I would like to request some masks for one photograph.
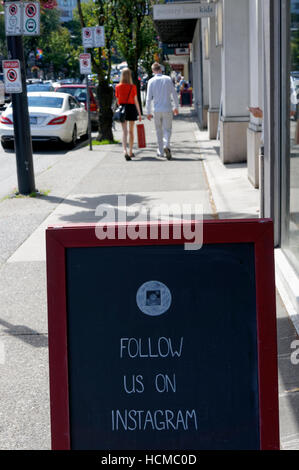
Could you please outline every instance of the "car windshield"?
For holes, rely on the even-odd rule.
[[[43,91],[50,91],[54,88],[49,84],[31,84],[27,85],[27,90],[28,92]]]
[[[86,88],[67,87],[63,87],[63,88],[58,89],[55,91],[66,93],[68,93],[75,97],[80,101],[86,101],[86,96],[87,98],[86,92]]]
[[[63,98],[54,97],[46,96],[29,96],[28,98],[28,102],[30,107],[42,107],[57,108],[61,108],[63,105]]]

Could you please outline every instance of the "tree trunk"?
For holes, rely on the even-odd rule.
[[[143,113],[143,109],[141,97],[141,89],[140,82],[138,78],[138,65],[136,64],[128,64],[128,66],[130,69],[132,73],[132,75],[133,83],[136,85],[137,89],[137,96],[141,112],[142,115]]]
[[[113,87],[108,84],[106,80],[104,81],[100,81],[97,89],[97,93],[99,104],[99,122],[97,140],[99,141],[106,140],[113,141],[113,134],[112,130],[113,116],[112,106],[113,96]]]

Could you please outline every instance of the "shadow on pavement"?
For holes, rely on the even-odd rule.
[[[293,364],[291,360],[291,356],[295,351],[292,347],[292,342],[299,339],[295,329],[289,317],[277,318],[278,358],[279,386],[280,386],[279,395],[279,405],[281,410],[284,409],[284,413],[280,413],[280,417],[284,417],[280,422],[280,426],[281,444],[283,449],[299,449],[299,364]],[[297,434],[293,433],[297,428]],[[299,351],[299,346],[295,347]],[[299,352],[296,357],[299,358]]]
[[[78,150],[84,147],[88,144],[88,138],[78,140],[76,146],[72,149],[68,148],[68,145],[61,142],[32,142],[32,148],[33,154],[37,154],[42,155],[42,154],[51,155],[51,154],[55,155],[59,154],[64,155],[71,150],[73,151]],[[10,154],[15,154],[15,149],[5,149],[5,153]]]
[[[31,345],[38,348],[41,347],[48,347],[48,340],[47,335],[39,333],[24,325],[14,325],[4,320],[0,319],[0,324],[6,328],[4,332],[11,336],[19,337],[22,341]],[[38,345],[36,341],[37,337],[39,340]]]

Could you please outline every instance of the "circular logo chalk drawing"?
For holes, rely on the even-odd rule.
[[[151,316],[158,316],[164,314],[170,307],[172,299],[171,293],[169,289],[166,285],[161,282],[157,281],[148,281],[141,285],[138,290],[136,296],[136,301],[139,308],[144,314]]]

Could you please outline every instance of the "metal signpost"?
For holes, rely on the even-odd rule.
[[[1,80],[0,82],[0,107],[3,106],[4,106],[5,102],[5,89],[4,84]]]
[[[88,74],[91,74],[92,70],[91,69],[91,54],[85,52],[82,55],[81,53],[79,57],[80,65],[80,72],[81,74],[86,76],[86,89],[87,101],[88,123],[88,131],[89,147],[91,151],[92,149],[92,145],[91,126],[90,105],[89,85]]]
[[[84,54],[81,54],[79,59],[80,61],[80,73],[86,76],[87,98],[88,120],[88,129],[90,150],[92,150],[91,128],[90,109],[90,104],[89,85],[88,74],[91,74],[91,58],[90,54],[87,54],[87,49],[105,47],[105,33],[104,26],[96,26],[94,27],[86,27],[82,28],[82,44],[84,48]],[[87,56],[89,56],[89,64],[87,61]]]
[[[31,136],[30,129],[26,83],[25,65],[22,34],[29,35],[35,35],[39,34],[39,4],[35,2],[30,3],[31,6],[26,8],[27,3],[15,2],[5,2],[5,32],[7,37],[8,61],[4,61],[3,66],[6,92],[11,93],[12,97],[14,136],[18,184],[19,193],[27,195],[35,191],[34,169],[33,164]],[[26,17],[26,22],[33,18],[36,26],[30,25],[24,28],[24,23]],[[32,18],[28,17],[33,14]]]

